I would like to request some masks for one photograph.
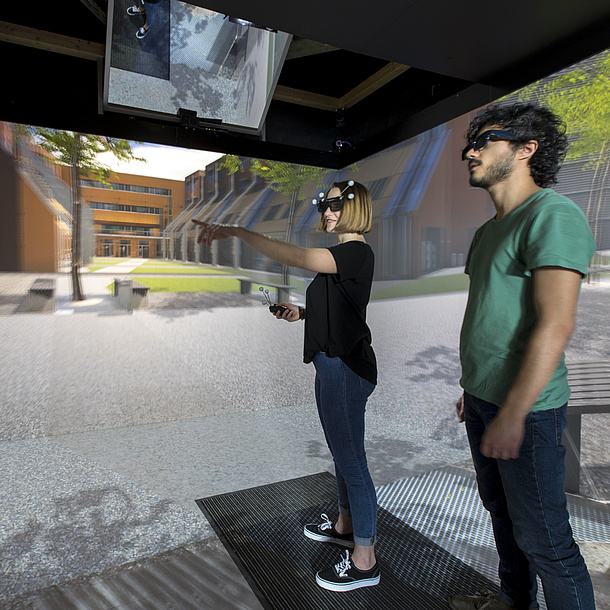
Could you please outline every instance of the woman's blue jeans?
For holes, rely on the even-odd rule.
[[[548,610],[594,610],[595,606],[592,584],[587,568],[573,537],[566,500],[565,487],[565,448],[562,444],[562,433],[565,426],[567,405],[554,409],[530,412],[526,418],[525,436],[518,459],[504,460],[485,457],[480,451],[481,440],[487,427],[500,409],[495,405],[465,393],[465,422],[477,478],[479,493],[485,508],[490,512],[497,550],[500,557],[499,572],[502,600],[519,610],[537,608],[536,595],[537,591],[536,574],[540,575]]]
[[[315,388],[316,401],[319,415],[327,443],[334,460],[337,483],[339,512],[352,517],[355,543],[364,546],[370,546],[375,543],[377,514],[377,500],[375,488],[367,464],[364,442],[365,430],[365,405],[375,386],[355,373],[339,357],[329,358],[325,353],[317,353],[313,360],[316,369]]]

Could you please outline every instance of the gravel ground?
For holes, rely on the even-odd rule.
[[[36,314],[0,316],[0,335],[5,349],[0,352],[0,402],[3,406],[0,440],[11,440],[165,422],[228,413],[292,407],[311,408],[313,367],[302,365],[302,324],[277,322],[255,296],[213,294],[150,295],[149,309],[128,314],[67,316]],[[458,347],[459,328],[466,301],[465,292],[371,303],[368,314],[379,364],[379,385],[369,401],[369,412],[407,428],[424,442],[437,444],[440,452],[467,449],[462,427],[457,424],[452,406],[460,395]],[[568,360],[610,359],[610,326],[607,322],[608,287],[583,285],[577,328],[567,351]],[[583,461],[590,469],[592,478],[609,495],[606,440],[610,415],[583,416]]]

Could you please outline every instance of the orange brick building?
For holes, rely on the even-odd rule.
[[[3,186],[0,193],[0,211],[3,221],[0,243],[0,271],[35,272],[58,272],[61,266],[69,263],[72,234],[71,195],[71,171],[69,167],[55,165],[52,159],[27,136],[20,136],[13,124],[0,122],[0,180]],[[153,258],[164,256],[163,231],[185,207],[185,182],[125,174],[115,174],[109,180],[110,186],[93,180],[81,180],[82,216],[81,249],[85,265],[94,256],[138,257]]]
[[[67,186],[60,177],[60,169],[49,160],[45,159],[46,153],[26,137],[20,137],[12,124],[0,122],[0,205],[0,213],[2,217],[2,236],[0,240],[0,271],[17,272],[56,272],[69,257],[72,229],[72,219],[69,212],[70,202],[70,193]]]
[[[81,180],[83,202],[92,210],[95,242],[94,256],[156,258],[164,256],[163,231],[182,210],[185,204],[185,183],[180,181],[118,173],[110,177],[108,186],[96,180]],[[64,168],[64,179],[68,182],[70,175],[70,168]]]

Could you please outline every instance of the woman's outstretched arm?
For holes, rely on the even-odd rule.
[[[305,248],[286,242],[271,238],[239,226],[231,225],[214,224],[193,220],[198,225],[202,228],[198,238],[198,243],[205,242],[208,246],[215,240],[224,239],[230,237],[236,237],[266,256],[282,264],[297,267],[319,273],[337,273],[337,268],[334,257],[327,248]]]

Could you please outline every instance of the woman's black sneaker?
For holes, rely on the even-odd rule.
[[[320,571],[316,574],[316,581],[318,585],[326,589],[334,591],[348,591],[363,587],[374,586],[380,582],[380,571],[377,563],[372,569],[366,571],[362,571],[356,568],[350,558],[349,551],[346,551],[346,556],[342,561],[331,568]]]
[[[337,544],[349,548],[353,548],[354,544],[353,533],[345,534],[339,534],[326,514],[322,514],[321,516],[324,521],[320,524],[311,523],[304,526],[304,533],[306,537],[319,542],[324,542]]]

